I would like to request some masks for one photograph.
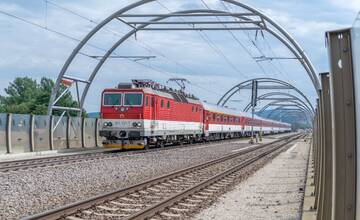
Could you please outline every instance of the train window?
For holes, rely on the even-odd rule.
[[[167,101],[167,108],[170,109],[170,101]]]
[[[143,94],[141,93],[125,93],[124,98],[124,106],[141,106],[142,104],[142,100]]]
[[[192,112],[194,112],[194,106],[192,106]]]
[[[213,114],[213,121],[217,120],[216,119],[216,114]]]
[[[196,112],[198,112],[198,107],[196,107]]]
[[[160,104],[161,104],[162,109],[164,106],[164,100],[162,99]]]
[[[150,97],[146,96],[145,101],[145,105],[148,106],[149,106],[149,98]]]
[[[117,106],[121,105],[121,100],[122,94],[120,93],[104,93],[103,98],[103,105],[106,106]]]
[[[155,103],[154,105],[154,100],[155,98],[154,97],[150,97],[150,103],[151,107],[154,107]]]
[[[234,122],[233,121],[233,117],[230,117],[229,120],[230,123]]]

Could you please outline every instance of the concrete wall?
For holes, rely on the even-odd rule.
[[[91,118],[69,117],[64,117],[40,115],[10,114],[0,114],[0,154],[13,153],[18,153],[42,151],[63,149],[88,147],[89,148],[101,146],[101,138],[99,137],[98,130],[99,123],[98,119]]]
[[[360,165],[359,161],[360,157],[360,105],[360,13],[359,16],[357,20],[355,21],[354,26],[351,31],[352,43],[353,69],[355,93],[355,102],[356,108],[355,106],[356,114],[356,137],[357,141],[356,145],[357,157],[357,190],[356,213],[357,219],[359,219],[360,217]]]

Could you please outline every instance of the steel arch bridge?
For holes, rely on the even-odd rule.
[[[302,48],[288,32],[267,15],[252,7],[234,0],[219,0],[225,4],[231,5],[245,12],[237,13],[233,13],[228,10],[196,9],[160,14],[146,14],[128,13],[139,7],[157,1],[155,0],[141,0],[125,7],[112,14],[101,22],[87,34],[75,48],[66,61],[59,74],[51,94],[48,107],[48,114],[52,114],[53,110],[74,111],[81,113],[90,87],[103,65],[114,52],[119,47],[132,36],[136,35],[139,31],[169,31],[178,30],[201,31],[247,30],[265,31],[274,37],[281,43],[286,46],[303,67],[312,83],[317,93],[320,89],[320,85],[315,68]],[[68,74],[68,68],[72,65],[75,58],[89,41],[94,38],[97,33],[108,25],[112,21],[120,21],[131,27],[131,30],[125,34],[108,49],[98,62],[96,66],[86,78],[78,78]],[[78,108],[70,108],[58,105],[57,104],[63,95],[69,92],[69,88],[59,94],[61,82],[65,79],[75,82],[77,92],[78,104]],[[205,23],[196,19],[203,17],[229,17],[236,18],[237,24],[246,24],[249,26],[243,27],[231,27],[223,26],[226,28],[212,27],[203,27],[199,26]],[[190,17],[195,18],[187,22],[178,22],[166,21],[166,19],[174,17]],[[126,18],[147,18],[147,21],[127,22]],[[220,21],[216,22],[207,22],[208,25],[219,24],[226,25],[226,21]],[[185,24],[190,26],[179,28],[173,28],[179,25]],[[83,90],[79,91],[79,83],[84,84]],[[152,27],[156,25],[168,25],[162,28]]]
[[[260,110],[258,112],[260,115],[266,110],[271,107],[278,107],[276,108],[271,110],[267,117],[269,117],[275,112],[281,110],[287,111],[291,111],[295,109],[298,110],[299,110],[305,115],[310,125],[314,116],[314,115],[308,107],[303,105],[302,103],[297,101],[298,100],[292,100],[286,101],[278,100],[280,101],[275,101],[271,102],[266,105]],[[284,107],[291,107],[294,109],[287,109]]]
[[[314,114],[315,110],[311,102],[310,101],[303,92],[302,92],[297,88],[289,83],[278,79],[270,78],[256,78],[248,80],[247,80],[240,83],[236,85],[226,92],[219,100],[217,104],[223,106],[225,106],[228,101],[229,101],[231,97],[238,93],[242,89],[251,89],[251,86],[253,81],[257,81],[259,84],[259,89],[287,89],[295,91],[299,96],[303,98],[303,102],[305,106],[307,106],[312,114]],[[295,98],[299,100],[302,100],[297,97],[293,95],[288,94],[286,93],[278,92],[276,93],[267,93],[262,95],[258,97],[258,100],[267,98],[271,96],[275,96],[276,94],[284,96],[287,96],[291,98]],[[244,110],[246,111],[251,107],[248,107],[252,104],[250,104],[246,106]],[[274,85],[268,85],[261,87],[261,84],[267,84],[270,83]]]
[[[270,92],[262,94],[258,97],[257,98],[258,101],[264,100],[277,101],[287,102],[288,101],[296,101],[302,104],[303,107],[305,107],[312,117],[313,116],[314,116],[313,106],[309,103],[304,102],[303,100],[298,97],[294,95],[282,92]],[[244,109],[245,113],[249,111],[251,107],[251,103],[249,103]],[[286,97],[287,98],[282,98],[282,97]],[[280,98],[278,97],[279,95],[280,97]]]
[[[270,119],[280,121],[284,121],[284,117],[285,118],[289,116],[301,118],[305,120],[308,124],[309,125],[311,125],[311,121],[309,118],[307,112],[300,108],[285,109],[285,108],[276,112],[278,113],[277,115],[273,115],[272,112],[273,114],[274,110],[270,113],[271,114],[271,115],[267,116]]]

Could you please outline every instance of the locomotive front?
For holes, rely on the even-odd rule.
[[[115,89],[107,89],[103,91],[102,97],[101,114],[102,122],[100,128],[100,136],[105,137],[103,143],[104,147],[112,148],[131,149],[142,149],[147,145],[144,133],[144,113],[143,109],[144,103],[144,93],[143,89],[137,88],[132,88],[131,84],[126,85],[119,85],[119,87]]]

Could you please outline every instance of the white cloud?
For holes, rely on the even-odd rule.
[[[349,10],[356,12],[359,12],[360,10],[360,1],[358,0],[330,0],[333,5]]]
[[[127,61],[114,59],[107,61],[101,70],[90,90],[89,97],[96,97],[87,100],[87,106],[91,112],[98,110],[99,96],[101,90],[105,87],[112,87],[121,81],[127,81],[133,78],[150,78],[163,82],[173,74],[187,78],[204,87],[222,93],[234,84],[246,79],[238,74],[195,33],[181,32],[147,32],[138,34],[138,42],[133,38],[116,51],[120,55],[157,55],[157,59],[142,62],[148,65],[168,71],[170,75],[148,69]],[[76,43],[19,21],[0,15],[0,72],[3,82],[12,80],[16,76],[21,76],[27,73],[37,77],[45,74],[49,77],[56,78],[59,71],[76,44]],[[280,23],[301,42],[304,47],[315,60],[315,65],[320,66],[327,61],[323,43],[323,33],[327,30],[338,26],[336,18],[330,19],[312,19],[305,16],[297,17],[288,12],[278,8],[267,1],[263,6],[272,8],[263,10]],[[235,65],[243,72],[253,76],[260,76],[260,71],[255,63],[234,40],[227,32],[216,33],[208,32],[207,34]],[[89,0],[65,1],[53,0],[58,4],[99,22],[115,11],[132,1],[128,0],[124,1],[112,0],[107,1]],[[49,27],[81,39],[95,25],[54,7],[49,6],[46,20]],[[8,0],[7,3],[0,3],[0,8],[7,11],[33,21],[43,24],[45,20],[41,14],[32,13],[27,4],[16,4]],[[302,89],[311,95],[313,91],[307,85],[302,68],[295,62],[284,62],[283,71]],[[79,77],[86,77],[92,69],[94,61],[89,63],[87,58],[79,56],[68,72]],[[160,1],[172,10],[182,10],[201,6],[200,1],[188,0],[162,0]],[[104,32],[93,43],[102,47],[107,48],[120,37]],[[189,85],[189,89],[201,98],[216,102],[217,97],[213,94]],[[152,54],[138,46],[139,42],[144,42],[167,56],[172,62],[156,54]],[[284,56],[288,55],[286,50],[276,41],[269,40],[275,52]],[[153,13],[166,12],[156,2],[147,5],[149,10]],[[235,33],[245,45],[251,45],[248,39],[239,32]],[[125,32],[125,28],[118,23],[110,27],[118,32]],[[218,0],[206,0],[209,5],[222,9]],[[103,52],[86,47],[86,52],[90,54],[99,54]],[[173,61],[178,62],[194,70],[195,74],[177,65]],[[277,71],[270,67],[269,76],[283,77],[278,74],[272,74]],[[251,4],[260,8],[262,4],[257,1]],[[0,83],[0,91],[8,84]],[[146,6],[137,11],[146,12]],[[256,56],[256,49],[251,48],[252,53]],[[291,73],[285,72],[291,69]]]
[[[307,38],[312,37],[316,34],[323,34],[327,31],[333,29],[341,27],[344,24],[337,23],[333,21],[314,20],[306,17],[302,18],[291,16],[293,15],[286,13],[288,12],[283,12],[275,11],[271,9],[266,9],[265,12],[267,14],[272,18],[278,23],[282,25],[287,31],[296,36],[300,38]]]

